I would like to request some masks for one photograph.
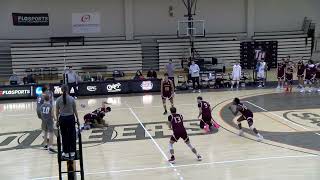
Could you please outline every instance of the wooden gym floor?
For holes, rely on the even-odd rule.
[[[176,164],[172,165],[166,162],[169,156],[168,143],[171,133],[166,124],[167,117],[162,115],[163,111],[159,94],[128,96],[77,99],[79,113],[81,117],[99,106],[103,100],[111,103],[112,111],[107,117],[110,127],[103,129],[88,130],[83,132],[85,180],[103,180],[107,179],[126,180],[142,180],[146,179],[159,180],[205,179],[228,180],[280,180],[284,179],[297,180],[320,180],[320,174],[320,95],[315,93],[311,94],[301,94],[297,93],[287,94],[271,89],[252,89],[254,90],[204,92],[200,95],[214,107],[213,116],[217,122],[221,125],[220,129],[208,135],[200,130],[196,119],[198,112],[196,101],[197,93],[176,94],[175,102],[178,112],[184,115],[185,123],[192,143],[203,157],[203,161],[198,162],[185,144],[181,141],[175,144]],[[2,180],[42,179],[57,179],[58,169],[56,154],[49,154],[40,148],[41,139],[40,121],[36,116],[34,102],[26,100],[24,101],[6,101],[0,102],[0,175]],[[226,107],[234,97],[240,97],[248,107],[254,111],[254,124],[265,138],[264,142],[257,142],[245,122],[242,124],[246,132],[244,137],[237,136],[237,130],[234,122],[234,118]],[[81,108],[79,104],[85,104],[87,108]]]

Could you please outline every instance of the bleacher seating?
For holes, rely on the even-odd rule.
[[[19,75],[23,75],[26,69],[36,69],[48,67],[53,67],[58,68],[59,74],[62,74],[64,70],[64,66],[71,66],[80,73],[84,67],[93,66],[106,66],[109,73],[110,73],[114,70],[119,70],[129,72],[134,72],[142,68],[142,56],[141,45],[139,41],[93,41],[87,40],[84,46],[77,45],[70,43],[70,46],[64,46],[64,44],[54,44],[58,47],[51,47],[50,42],[32,43],[18,43],[12,44],[11,49],[12,63],[13,71]]]
[[[197,52],[201,58],[210,58],[214,57],[218,59],[219,63],[222,63],[228,66],[233,63],[237,60],[240,60],[240,41],[233,37],[217,37],[215,38],[197,38],[195,41],[195,48]],[[189,50],[189,39],[165,39],[163,40],[158,40],[159,46],[159,61],[160,69],[163,69],[166,63],[168,63],[168,59],[173,59],[178,68],[179,67],[181,58],[188,56]]]
[[[306,60],[310,58],[311,58],[311,38],[308,38],[308,35],[302,30],[297,30],[299,31],[295,31],[273,32],[257,32],[255,33],[255,37],[253,39],[257,41],[264,41],[277,40],[278,42],[278,61],[285,57],[290,56],[293,61],[296,61],[302,57]]]

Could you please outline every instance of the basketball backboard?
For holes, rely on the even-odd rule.
[[[189,36],[198,37],[204,37],[205,35],[205,21],[203,20],[190,20],[186,21],[178,21],[178,28],[177,33],[178,37],[191,37]]]

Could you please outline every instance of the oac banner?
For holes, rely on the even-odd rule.
[[[101,32],[100,19],[100,14],[98,13],[73,13],[72,16],[72,29],[73,33],[99,33]]]
[[[13,25],[18,26],[49,26],[49,17],[48,13],[31,14],[29,13],[12,13],[13,23]]]

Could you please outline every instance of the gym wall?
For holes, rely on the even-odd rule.
[[[131,11],[133,30],[133,35],[175,35],[176,33],[178,20],[184,20],[185,8],[181,0],[53,0],[0,0],[0,22],[2,22],[0,29],[0,39],[4,39],[13,38],[17,39],[26,38],[45,38],[53,36],[74,36],[79,34],[72,34],[72,13],[86,13],[99,12],[101,17],[101,33],[82,34],[86,36],[125,36],[126,29],[126,15],[125,2],[132,1]],[[312,18],[314,22],[320,24],[320,0],[213,0],[198,0],[196,19],[202,19],[206,20],[206,33],[213,33],[246,32],[247,24],[246,18],[248,1],[254,1],[255,5],[255,17],[254,26],[256,32],[267,31],[275,31],[298,30],[301,28],[304,16]],[[37,26],[33,27],[27,26],[13,26],[12,21],[12,12],[21,13],[49,13],[50,22],[50,26]]]

